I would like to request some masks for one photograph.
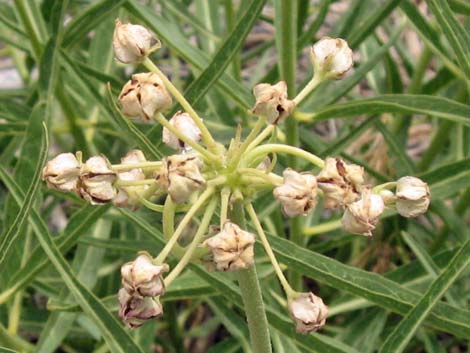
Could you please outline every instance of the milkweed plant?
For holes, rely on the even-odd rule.
[[[347,235],[363,236],[364,241],[387,242],[385,238],[374,239],[391,216],[400,224],[406,219],[420,217],[428,211],[431,199],[430,186],[413,171],[382,182],[370,175],[360,163],[344,157],[337,148],[318,156],[292,138],[292,132],[309,119],[297,108],[329,82],[348,80],[354,73],[355,51],[345,39],[323,36],[308,48],[309,76],[256,84],[252,89],[253,106],[247,111],[234,110],[224,120],[239,121],[231,137],[220,137],[220,127],[205,115],[200,105],[194,105],[173,79],[179,75],[161,64],[158,53],[166,49],[168,37],[161,41],[147,26],[116,18],[111,44],[115,59],[124,69],[128,80],[122,87],[109,89],[117,113],[129,129],[148,129],[159,136],[159,157],[131,144],[118,162],[112,159],[103,143],[93,150],[59,151],[42,168],[42,179],[53,194],[85,202],[89,210],[110,207],[114,219],[146,212],[148,219],[155,219],[161,232],[161,247],[136,245],[133,258],[127,261],[120,259],[107,269],[88,269],[119,274],[120,288],[105,302],[116,311],[99,328],[107,343],[95,352],[141,352],[131,340],[151,322],[165,321],[167,315],[174,321],[176,306],[172,301],[169,315],[165,304],[168,291],[181,278],[211,276],[235,296],[242,324],[246,323],[248,339],[241,346],[244,351],[268,353],[280,345],[281,336],[268,328],[274,314],[281,323],[277,331],[287,330],[297,337],[311,337],[313,341],[299,341],[300,347],[317,343],[319,348],[311,347],[316,352],[359,352],[341,343],[331,343],[325,333],[335,332],[335,323],[330,327],[330,302],[321,294],[324,281],[328,287],[328,277],[322,277],[321,258],[314,263],[322,282],[308,284],[302,276],[312,277],[307,265],[295,266],[283,250],[282,236],[275,231],[283,228],[292,240],[288,246],[301,254],[306,243],[302,239],[302,223],[307,219],[332,218],[311,233],[316,234],[342,228]],[[78,306],[74,306],[73,296],[60,296],[62,303],[48,303],[50,310],[83,311],[104,308],[98,298],[90,308],[79,303],[89,294],[65,271],[62,278],[76,290]],[[405,315],[402,330],[413,332],[412,319],[424,305],[409,292],[399,313]],[[30,352],[30,344],[2,329],[7,345]],[[435,264],[431,258],[411,242],[419,260],[439,279]],[[193,351],[183,345],[184,327],[172,340],[177,352]],[[124,325],[120,328],[121,342],[108,332],[118,316]],[[54,246],[65,247],[58,238],[49,248],[40,241],[46,252],[54,258]],[[232,334],[239,322],[227,316],[224,323]],[[34,233],[41,232],[40,220],[30,213]],[[0,293],[3,303],[15,295],[15,285],[12,290]],[[211,308],[218,307],[219,314],[225,316],[226,304],[212,302]],[[266,273],[276,275],[278,282],[259,281]],[[380,352],[393,348],[393,338],[388,337]],[[266,209],[277,212],[274,219],[266,219]],[[287,344],[284,352],[304,352]],[[369,277],[368,292],[374,292],[373,277]],[[105,99],[103,91],[95,91],[96,99]],[[20,305],[21,297],[15,297],[13,307]],[[357,303],[359,308],[369,306],[365,300]],[[353,294],[355,277],[351,275],[350,285]],[[399,344],[403,350],[408,341],[402,339]],[[302,87],[296,92],[295,82],[302,82]],[[268,309],[264,303],[267,297],[271,304]],[[63,101],[67,91],[58,94]],[[383,286],[390,282],[377,282],[377,286]],[[172,66],[177,68],[185,65],[181,62]],[[238,115],[246,115],[241,124]],[[60,265],[60,253],[54,263]],[[64,346],[65,352],[77,352]],[[174,325],[170,321],[169,330],[175,330]],[[393,297],[392,301],[400,302],[400,297]],[[358,279],[360,287],[366,279]],[[466,329],[455,324],[462,333]],[[387,294],[381,290],[385,302]],[[451,296],[448,304],[455,304]]]

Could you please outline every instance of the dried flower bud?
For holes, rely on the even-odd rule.
[[[206,240],[203,245],[208,247],[212,251],[213,259],[217,269],[220,271],[233,271],[246,268],[252,265],[254,261],[254,250],[253,246],[255,242],[255,237],[253,234],[243,230],[237,225],[230,222],[226,222],[223,227],[223,230],[214,236]]]
[[[118,294],[118,298],[120,306],[119,315],[123,322],[131,329],[140,327],[147,321],[163,314],[163,310],[162,306],[157,298],[146,297],[142,297],[136,294],[129,294],[125,288],[121,288]]]
[[[123,63],[136,63],[140,62],[152,52],[161,47],[160,41],[145,27],[138,25],[134,25],[130,23],[122,24],[118,18],[115,22],[115,28],[113,38],[113,46],[116,59]]]
[[[419,178],[408,176],[400,178],[397,182],[396,193],[397,200],[396,201],[396,208],[399,214],[405,217],[416,217],[426,212],[430,203],[430,191],[428,185]]]
[[[310,55],[312,63],[316,72],[322,72],[327,79],[341,79],[349,69],[350,70],[353,64],[353,53],[345,40],[338,38],[336,39],[325,37],[312,46]]]
[[[256,102],[252,112],[257,115],[266,116],[268,120],[271,124],[278,124],[288,117],[295,107],[295,103],[287,98],[287,85],[283,80],[274,85],[263,83],[256,85],[253,90]]]
[[[274,189],[273,193],[276,199],[280,201],[282,206],[282,210],[285,215],[289,217],[293,217],[301,215],[307,215],[315,207],[317,200],[317,182],[315,176],[309,173],[299,173],[290,168],[286,168],[283,173],[284,183]]]
[[[140,117],[147,121],[157,113],[163,111],[171,106],[172,102],[171,96],[168,92],[164,84],[157,74],[151,73],[140,73],[132,75],[131,80],[126,83],[122,89],[119,96],[119,101],[121,105],[123,114],[129,117]]]
[[[205,180],[201,174],[200,169],[202,166],[202,162],[196,155],[174,155],[167,157],[164,161],[163,167],[156,176],[157,182],[163,187],[167,189],[174,203],[184,203],[189,198],[191,194],[205,185]]]
[[[77,192],[77,184],[79,179],[80,169],[80,164],[75,155],[71,153],[61,153],[53,159],[47,162],[47,163],[43,170],[42,176],[43,180],[46,180],[48,187],[56,189],[60,191],[69,192]]]
[[[296,325],[297,332],[306,334],[311,332],[316,331],[325,325],[326,320],[328,313],[328,308],[320,297],[314,295],[314,294],[310,292],[308,293],[302,293],[294,299],[289,302],[289,312]]]
[[[169,268],[167,264],[157,265],[153,265],[152,258],[147,252],[143,252],[139,252],[139,254],[135,260],[124,264],[121,268],[122,283],[125,289],[130,293],[137,292],[140,296],[149,297],[160,296],[165,293],[165,287],[163,279],[163,273],[168,272]]]
[[[188,113],[184,112],[177,112],[168,122],[179,131],[190,139],[196,142],[200,141],[201,137],[201,132],[194,121]],[[162,138],[163,142],[172,148],[177,150],[182,149],[191,149],[191,147],[187,145],[176,136],[169,131],[165,126],[163,129]]]
[[[81,167],[80,174],[79,193],[81,197],[92,204],[103,204],[112,201],[116,195],[116,190],[113,184],[116,179],[116,173],[110,169],[108,160],[101,156],[95,156],[88,159]]]
[[[323,169],[317,177],[318,187],[324,192],[324,207],[328,209],[342,207],[351,203],[359,199],[362,186],[364,181],[363,177],[364,171],[362,167],[352,164],[348,165],[342,160],[338,158],[327,158]]]
[[[140,186],[123,186],[119,187],[117,195],[113,200],[114,204],[118,207],[134,206],[139,204],[139,199],[137,194],[147,189],[149,185],[142,185]],[[125,181],[137,181],[145,179],[145,175],[142,168],[136,168],[126,171],[118,172],[118,179]],[[126,165],[140,163],[147,161],[142,151],[138,150],[130,150],[121,160],[121,164]]]
[[[364,188],[361,199],[349,205],[348,205],[342,218],[342,224],[345,230],[349,232],[366,236],[372,236],[372,232],[375,228],[380,216],[384,210],[384,202],[380,196],[371,192],[370,188]]]

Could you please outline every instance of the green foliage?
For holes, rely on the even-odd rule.
[[[99,0],[18,0],[0,3],[0,62],[9,62],[21,81],[17,89],[0,83],[0,352],[154,352],[212,352],[231,353],[250,352],[250,333],[245,317],[242,294],[232,274],[212,272],[194,262],[168,287],[163,302],[166,316],[131,332],[117,319],[120,266],[142,249],[156,256],[166,243],[160,213],[86,204],[77,197],[47,189],[40,175],[46,159],[62,152],[82,150],[86,156],[103,153],[115,164],[129,149],[138,148],[152,161],[169,153],[161,141],[161,126],[131,121],[123,116],[115,99],[132,72],[145,72],[144,65],[125,66],[112,59],[112,22],[117,17],[147,26],[162,42],[162,48],[151,56],[203,118],[217,140],[228,144],[241,123],[243,137],[254,128],[252,87],[259,82],[287,81],[292,99],[312,77],[307,48],[323,36],[343,36],[357,54],[354,70],[342,80],[323,82],[279,128],[278,138],[322,157],[337,156],[365,167],[371,183],[389,182],[405,175],[417,175],[430,185],[432,202],[429,213],[416,219],[406,219],[389,210],[372,238],[354,236],[342,230],[336,213],[321,212],[321,207],[311,215],[288,222],[281,216],[279,205],[263,194],[254,204],[273,249],[296,288],[317,292],[331,308],[325,329],[309,335],[298,334],[286,310],[284,296],[260,242],[255,247],[256,265],[273,347],[282,352],[467,352],[470,334],[469,273],[470,172],[470,7],[465,1],[426,0],[423,13],[412,0],[308,1],[220,0]],[[280,166],[310,171],[315,169],[298,158],[278,156]],[[409,45],[417,36],[418,48]],[[181,108],[176,103],[171,113]]]

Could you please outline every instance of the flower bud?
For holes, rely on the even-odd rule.
[[[139,204],[139,199],[137,194],[147,189],[149,185],[143,185],[141,186],[123,186],[119,187],[117,195],[113,200],[114,204],[118,207],[134,206]],[[141,168],[136,168],[126,171],[118,172],[118,179],[125,181],[137,181],[145,179],[145,174]],[[138,150],[130,150],[121,160],[121,164],[126,165],[140,163],[147,161],[142,151]]]
[[[164,161],[163,167],[156,176],[157,182],[163,187],[167,189],[173,202],[178,203],[184,203],[189,198],[191,194],[205,185],[205,180],[201,174],[200,169],[202,166],[202,162],[196,155],[174,155],[167,157]]]
[[[366,236],[372,236],[372,232],[375,228],[380,216],[384,210],[384,202],[380,196],[371,192],[370,188],[365,188],[362,193],[361,199],[349,205],[348,205],[342,218],[342,224],[345,230],[349,232]]]
[[[165,293],[165,287],[162,275],[164,272],[168,272],[169,268],[167,264],[157,265],[153,265],[152,258],[147,252],[139,252],[138,257],[133,261],[124,264],[121,268],[122,283],[125,289],[130,293],[137,292],[140,296],[149,297],[160,296]]]
[[[314,294],[310,292],[308,293],[302,293],[294,299],[289,301],[289,312],[296,325],[297,332],[306,334],[311,332],[316,331],[325,325],[326,320],[328,313],[328,308],[320,297],[314,295]]]
[[[323,191],[324,197],[324,207],[328,209],[342,207],[351,203],[359,199],[360,192],[364,181],[363,177],[364,171],[362,167],[352,164],[348,165],[342,160],[338,158],[327,158],[323,169],[317,177],[318,187]]]
[[[161,47],[160,41],[145,27],[138,25],[134,25],[130,23],[122,24],[118,18],[115,22],[115,28],[113,38],[113,46],[116,59],[123,63],[136,63],[140,62],[152,52]]]
[[[226,222],[223,227],[223,230],[214,236],[206,240],[203,245],[207,247],[212,251],[213,261],[219,271],[233,271],[246,268],[252,265],[254,261],[254,249],[255,237],[253,234],[243,230],[237,225],[230,222]]]
[[[113,184],[116,179],[116,173],[110,169],[108,160],[101,156],[95,156],[88,159],[81,167],[80,174],[79,193],[81,197],[92,204],[103,204],[112,201],[116,195],[116,190]]]
[[[388,205],[393,204],[396,202],[396,198],[395,194],[391,191],[386,189],[382,189],[384,190],[380,190],[379,195],[381,196],[383,200],[385,205]]]
[[[400,178],[397,182],[396,193],[397,200],[396,201],[396,208],[399,214],[405,217],[416,217],[426,212],[430,203],[430,191],[428,185],[419,178],[408,176]]]
[[[119,315],[123,322],[131,329],[140,327],[147,321],[163,314],[163,310],[162,306],[157,298],[146,297],[142,297],[136,294],[129,294],[125,288],[121,288],[118,293],[118,298],[120,306]]]
[[[309,173],[299,173],[290,168],[286,168],[283,173],[284,183],[274,189],[273,193],[276,199],[280,201],[282,206],[282,210],[285,215],[289,217],[293,217],[301,215],[307,215],[315,207],[317,200],[317,182],[315,176]]]
[[[119,96],[119,101],[121,105],[123,114],[129,117],[140,117],[147,121],[157,113],[163,111],[171,106],[172,102],[171,96],[168,92],[162,81],[157,74],[151,73],[139,73],[133,75],[131,80],[124,85]]]
[[[184,135],[188,137],[191,140],[196,142],[200,141],[201,137],[201,132],[194,121],[188,113],[184,112],[177,112],[169,121],[169,123]],[[187,145],[165,127],[163,129],[162,138],[163,142],[172,148],[177,150],[182,149],[191,149],[191,147]]]
[[[327,37],[326,36],[312,46],[310,56],[315,72],[320,72],[328,79],[341,79],[349,69],[350,70],[353,64],[353,53],[345,40],[339,38],[335,39]]]
[[[75,155],[71,153],[61,153],[53,159],[47,162],[47,163],[43,170],[42,179],[46,180],[48,187],[56,189],[65,192],[77,192],[77,184],[79,179],[80,169],[80,164]]]
[[[277,124],[286,119],[295,108],[295,103],[287,98],[287,85],[283,80],[274,85],[263,83],[256,85],[253,90],[256,101],[255,105],[252,110],[253,113],[257,115],[265,116],[271,124]]]

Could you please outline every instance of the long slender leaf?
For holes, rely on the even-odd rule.
[[[429,314],[440,298],[448,289],[470,262],[470,240],[469,239],[455,255],[447,267],[432,284],[416,305],[407,314],[400,323],[394,329],[387,338],[380,350],[380,353],[400,353],[404,350],[419,326]]]

